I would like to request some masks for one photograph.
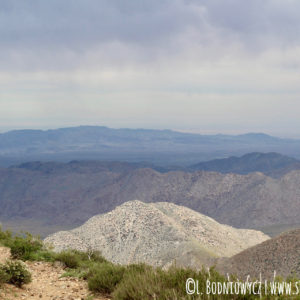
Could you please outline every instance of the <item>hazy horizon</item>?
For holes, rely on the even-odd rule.
[[[300,138],[300,136],[297,138],[298,137],[288,136],[283,136],[262,132],[256,131],[258,132],[247,131],[243,132],[235,131],[230,132],[212,131],[207,130],[205,131],[198,130],[192,129],[188,130],[188,129],[164,128],[160,128],[132,127],[111,127],[104,124],[92,124],[88,125],[84,124],[79,124],[77,125],[70,126],[48,127],[38,127],[34,128],[34,127],[30,128],[24,127],[3,129],[0,128],[0,134],[5,133],[12,131],[23,130],[40,130],[44,131],[51,130],[55,130],[67,128],[72,128],[89,126],[96,127],[104,127],[112,129],[121,129],[144,130],[158,130],[160,131],[169,130],[177,132],[204,135],[230,135],[235,136],[249,134],[264,134],[278,138],[297,139]]]

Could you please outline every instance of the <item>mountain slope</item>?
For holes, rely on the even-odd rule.
[[[246,154],[240,157],[231,157],[223,159],[218,159],[210,161],[198,163],[189,167],[193,170],[213,171],[217,172],[228,173],[247,174],[253,172],[261,172],[267,175],[274,177],[280,177],[285,174],[293,170],[300,170],[300,161],[293,158],[276,153],[261,153],[255,152]]]
[[[245,250],[238,254],[228,259],[222,259],[217,263],[217,268],[225,273],[234,273],[238,275],[240,279],[245,279],[247,275],[258,278],[261,273],[263,279],[272,279],[275,271],[277,275],[279,275],[285,278],[293,273],[298,277],[300,276],[300,263],[299,259],[300,255],[300,229],[284,233],[279,236],[264,242],[260,244]]]
[[[106,214],[94,216],[81,226],[70,231],[63,231],[54,234],[45,239],[45,243],[52,243],[57,251],[69,248],[87,251],[88,249],[99,250],[109,260],[116,263],[126,264],[138,262],[143,262],[157,266],[168,266],[174,261],[179,265],[199,267],[209,262],[214,256],[230,256],[248,247],[268,239],[266,235],[258,231],[251,230],[235,229],[226,225],[222,225],[210,218],[184,207],[168,203],[151,203],[147,204],[137,200],[125,203]]]
[[[299,223],[300,207],[300,171],[293,171],[278,179],[268,177],[260,173],[252,173],[247,175],[229,174],[223,174],[211,172],[197,172],[191,173],[179,171],[161,173],[149,168],[137,168],[123,164],[103,167],[101,163],[90,166],[88,162],[74,162],[67,164],[50,164],[37,167],[0,169],[0,220],[4,225],[19,222],[20,227],[25,222],[32,222],[34,228],[23,227],[29,230],[36,229],[35,233],[43,234],[44,229],[51,232],[80,225],[95,214],[104,213],[127,201],[134,199],[139,199],[144,202],[170,202],[188,207],[211,217],[222,223],[241,228],[256,228],[273,225],[292,224]]]

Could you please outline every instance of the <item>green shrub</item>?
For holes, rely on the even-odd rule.
[[[199,281],[199,291],[205,291],[206,280],[209,276],[207,271],[203,270],[198,272],[194,270],[172,267],[166,271],[159,268],[155,269],[148,266],[142,266],[136,267],[129,266],[126,271],[122,280],[113,293],[113,299],[120,300],[160,299],[161,300],[184,299],[201,299],[196,295],[193,297],[187,295],[185,283],[188,278],[193,278]],[[216,281],[224,281],[225,279],[212,269],[210,272],[210,279]],[[202,299],[207,299],[205,294]],[[215,299],[213,296],[211,299]]]
[[[150,269],[143,272],[137,271],[131,271],[126,273],[121,283],[118,285],[113,293],[113,299],[133,299],[131,300],[143,299],[147,300],[148,299],[161,299],[160,297],[156,297],[157,293],[159,293],[160,286],[159,277],[154,269]]]
[[[19,287],[23,285],[31,282],[31,275],[29,271],[27,269],[23,262],[19,261],[7,261],[6,263],[0,266],[1,272],[4,272],[7,276],[7,282],[15,285]]]
[[[140,263],[136,264],[131,264],[127,266],[126,267],[126,274],[133,272],[131,273],[143,273],[147,271],[151,271],[153,268],[151,266],[144,263]]]
[[[9,275],[5,272],[7,271],[3,270],[0,266],[0,286],[1,288],[2,284],[7,283],[9,280]]]
[[[108,262],[101,254],[100,251],[94,251],[88,256],[89,257],[87,258],[93,262],[101,263]]]
[[[101,263],[97,264],[91,268],[87,276],[88,278],[88,286],[91,291],[109,294],[113,292],[115,288],[121,281],[123,277],[125,271],[125,267],[119,265],[115,265],[111,263]]]
[[[13,236],[10,231],[2,231],[0,226],[0,244],[10,248],[11,255],[13,259],[17,259],[25,261],[27,260],[40,261],[55,261],[55,256],[54,252],[45,248],[42,241],[37,237],[32,236],[29,232],[24,234],[20,233],[19,235]]]
[[[0,227],[0,244],[4,245],[4,246],[9,243],[9,242],[12,238],[12,233],[10,231],[6,230],[7,231],[2,231],[1,225]]]
[[[80,255],[79,255],[75,252],[72,250],[66,250],[68,251],[63,251],[57,254],[56,256],[56,260],[60,261],[68,268],[75,269],[79,267],[81,259]]]
[[[100,252],[95,252],[88,254],[88,253],[76,250],[66,250],[56,254],[55,259],[64,263],[66,267],[74,269],[78,268],[87,269],[91,268],[95,263],[103,263],[107,262],[107,260],[101,256]]]
[[[13,259],[19,259],[24,261],[29,260],[34,260],[33,258],[33,254],[35,254],[43,248],[43,243],[39,239],[35,238],[30,234],[26,232],[25,237],[20,236],[16,236],[10,240],[7,244],[11,251],[11,255]]]
[[[71,252],[75,254],[77,256],[81,263],[88,262],[95,262],[100,263],[107,262],[107,261],[102,255],[101,257],[101,253],[98,251],[85,252],[77,250],[69,250],[69,252]]]
[[[56,258],[56,254],[53,252],[48,250],[42,249],[40,250],[35,251],[37,252],[31,252],[31,253],[28,258],[28,260],[35,261],[41,261],[54,262]]]

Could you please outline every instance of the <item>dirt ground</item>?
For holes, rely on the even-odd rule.
[[[85,281],[75,278],[65,277],[61,278],[61,275],[65,272],[60,264],[54,264],[43,262],[25,262],[32,275],[32,282],[20,288],[7,284],[3,285],[0,289],[0,299],[7,300],[26,299],[63,300],[92,300],[90,299],[99,300],[108,300],[109,298],[102,296],[92,296],[88,289],[87,284]],[[0,246],[0,263],[4,263],[10,256],[9,249]]]

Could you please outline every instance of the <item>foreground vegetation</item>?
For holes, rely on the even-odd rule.
[[[8,231],[2,231],[0,227],[0,245],[10,248],[12,260],[8,261],[4,264],[0,264],[0,288],[2,283],[8,283],[13,284],[19,287],[31,281],[31,276],[26,267],[23,261],[44,261],[51,262],[60,261],[64,266],[66,271],[63,276],[68,276],[81,278],[87,280],[90,291],[103,294],[110,295],[113,299],[136,300],[159,299],[163,300],[190,299],[259,299],[259,296],[251,294],[241,295],[209,295],[205,294],[207,281],[214,282],[227,283],[227,280],[214,269],[197,271],[192,269],[186,269],[173,266],[166,270],[160,268],[156,268],[143,264],[134,264],[126,266],[117,265],[109,262],[98,253],[91,251],[87,253],[74,250],[64,251],[60,253],[56,253],[45,247],[41,240],[27,233],[17,235],[13,235]],[[186,279],[191,278],[198,282],[197,290],[204,293],[201,295],[188,295],[186,289]],[[287,295],[281,296],[273,296],[263,295],[260,299],[286,299]],[[288,299],[300,299],[300,297],[295,295]],[[292,279],[294,283],[297,279]]]

